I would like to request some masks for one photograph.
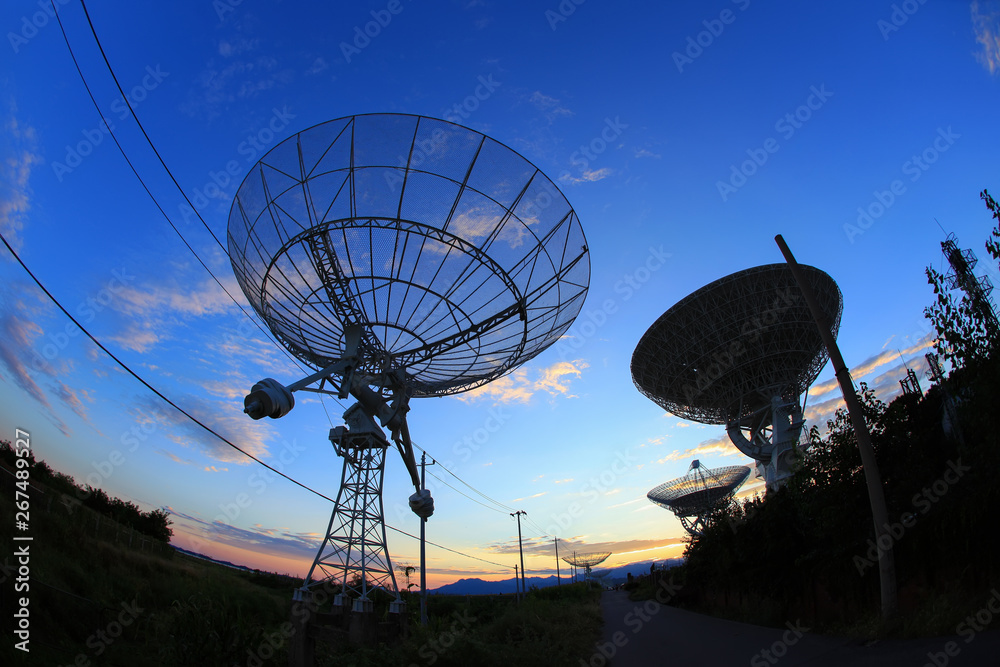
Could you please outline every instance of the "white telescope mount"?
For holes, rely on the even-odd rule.
[[[756,461],[755,476],[763,479],[769,492],[778,490],[794,472],[793,465],[801,433],[805,423],[801,406],[794,400],[789,400],[777,394],[772,396],[770,403],[760,407],[745,416],[730,420],[727,424],[727,433],[730,439],[739,450]]]

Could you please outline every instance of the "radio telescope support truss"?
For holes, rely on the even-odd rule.
[[[356,404],[345,412],[344,417],[350,428],[338,427],[331,430],[330,439],[338,455],[344,459],[340,488],[325,537],[300,591],[307,591],[331,583],[342,591],[335,598],[334,605],[345,605],[352,599],[354,611],[371,611],[373,606],[368,593],[375,588],[381,588],[396,598],[395,611],[399,611],[401,603],[386,542],[382,495],[385,455],[389,444],[382,431],[360,405]]]
[[[386,545],[381,496],[385,452],[390,443],[374,420],[390,431],[415,488],[409,507],[424,520],[433,513],[433,501],[420,482],[406,419],[410,398],[444,396],[471,390],[500,377],[543,351],[567,331],[581,310],[590,282],[589,250],[575,211],[553,182],[518,153],[477,131],[438,119],[400,114],[370,114],[341,118],[316,125],[282,141],[261,158],[240,185],[229,214],[227,240],[233,271],[248,301],[279,343],[314,372],[287,386],[271,377],[257,383],[244,401],[244,412],[254,419],[282,417],[294,407],[293,392],[306,391],[355,398],[359,404],[344,413],[351,430],[334,429],[330,437],[344,461],[341,487],[328,530],[299,598],[321,582],[335,581],[356,598],[363,612],[372,586],[397,592]]]

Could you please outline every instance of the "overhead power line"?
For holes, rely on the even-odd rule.
[[[243,455],[296,485],[332,503],[337,502],[328,496],[304,484],[275,468],[241,448],[185,410],[148,382],[106,347],[78,321],[73,316],[44,285],[30,269],[0,231],[0,240],[33,281],[67,318],[74,324],[98,347],[126,372],[161,399],[200,427]],[[461,552],[427,540],[427,543],[458,555],[503,567],[507,566]],[[416,536],[385,523],[387,528],[419,540]]]
[[[117,76],[103,47],[84,0],[79,0],[90,30],[103,61],[136,124],[162,167],[198,219],[227,256],[228,250],[214,232],[194,205],[162,157],[136,113]],[[169,217],[138,172],[113,131],[109,126],[108,131],[132,172],[163,217],[200,264],[247,318],[270,340],[268,333],[244,308],[222,283]],[[509,513],[512,508],[486,495],[445,467],[440,466],[464,485],[483,498],[501,509],[488,506],[463,493],[432,473],[434,477],[465,497],[487,508],[499,512]],[[55,13],[62,34],[78,74],[96,110],[103,116],[102,111],[94,96],[70,43],[57,8]],[[274,343],[296,366],[301,367],[299,361],[282,346]],[[329,422],[334,425],[321,395],[321,404]],[[117,359],[94,339],[96,343],[118,362]],[[343,403],[334,397],[335,402],[343,408]],[[174,407],[183,412],[179,407],[171,403]],[[171,401],[160,395],[164,400]]]

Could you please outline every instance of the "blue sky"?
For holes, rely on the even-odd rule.
[[[930,333],[921,311],[933,301],[922,268],[941,264],[942,226],[980,254],[990,223],[977,192],[997,184],[1000,2],[846,2],[820,6],[792,2],[636,3],[379,2],[326,5],[220,0],[200,3],[87,6],[109,61],[163,160],[216,236],[224,237],[232,196],[255,161],[282,139],[319,122],[360,113],[397,112],[447,118],[484,133],[521,153],[557,183],[577,212],[590,246],[591,283],[584,309],[567,337],[509,375],[468,395],[413,401],[409,427],[416,443],[485,495],[528,513],[526,566],[533,575],[554,572],[551,536],[559,535],[562,550],[613,550],[609,564],[680,555],[683,531],[676,519],[644,498],[650,488],[684,473],[693,457],[710,466],[746,463],[718,427],[684,422],[663,412],[634,388],[628,371],[632,350],[647,327],[674,302],[724,274],[782,260],[772,237],[781,232],[801,262],[821,267],[839,283],[846,304],[838,342],[856,380],[866,380],[887,398],[898,392],[899,351],[920,370]],[[0,9],[2,26],[0,229],[53,294],[116,354],[172,399],[244,448],[326,495],[335,495],[341,468],[326,435],[346,406],[305,396],[284,420],[254,422],[242,415],[242,397],[260,377],[294,382],[301,374],[234,304],[166,222],[109,137],[112,129],[161,208],[226,288],[243,302],[226,254],[190,210],[133,121],[105,66],[78,2],[58,6],[71,44],[102,111],[91,104],[48,6],[18,0]],[[38,455],[54,467],[147,507],[171,508],[177,544],[260,567],[303,574],[329,518],[330,503],[274,476],[193,425],[117,367],[57,311],[5,251],[0,262],[0,438],[26,428]],[[486,509],[431,478],[437,505],[427,536],[441,545],[514,567],[518,529],[506,511]],[[432,584],[467,576],[506,577],[508,570],[431,547],[428,552]],[[407,475],[397,455],[388,456],[384,496],[388,523],[415,533],[419,524],[406,507]],[[809,420],[820,425],[837,405],[838,390],[827,367],[810,393]],[[417,562],[417,542],[390,532],[393,559]]]

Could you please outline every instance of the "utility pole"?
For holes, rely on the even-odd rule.
[[[421,587],[420,614],[421,625],[426,626],[428,622],[427,611],[426,565],[425,549],[426,539],[425,541],[426,518],[421,518],[420,531],[420,583]],[[421,489],[426,490],[425,474],[426,472],[426,452],[423,452],[421,458]],[[436,462],[432,461],[432,465]]]
[[[868,428],[849,372],[830,329],[830,323],[826,322],[811,288],[802,275],[798,264],[780,233],[775,239],[810,310],[829,354],[852,422],[862,461],[875,528],[876,543],[879,547],[879,566],[881,590],[881,609],[883,622],[895,616],[897,609],[897,592],[893,550],[893,537],[888,530],[889,523],[883,487]],[[882,544],[887,544],[888,548],[882,550]]]
[[[512,517],[516,517],[518,526],[519,551],[520,553],[520,573],[522,585],[521,587],[522,592],[526,594],[525,576],[525,572],[523,556],[523,551],[521,535],[520,517],[527,514],[525,511],[519,510],[511,514]]]
[[[519,565],[515,564],[515,597],[517,602],[520,602],[521,598],[520,587],[520,579],[518,573],[518,566]]]
[[[555,551],[557,570],[557,585],[561,587],[561,582],[559,565],[558,546],[558,537],[554,538],[555,547]]]

